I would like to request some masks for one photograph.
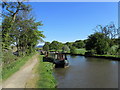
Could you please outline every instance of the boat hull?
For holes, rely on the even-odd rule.
[[[68,67],[69,63],[64,60],[56,60],[54,61],[55,67],[56,68],[63,68]]]

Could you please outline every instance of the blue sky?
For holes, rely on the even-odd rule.
[[[47,41],[52,42],[50,41],[56,40],[62,42],[71,42],[73,41],[82,39],[83,40],[87,38],[90,34],[94,33],[94,31],[93,29],[98,25],[104,25],[102,26],[109,24],[110,22],[114,22],[117,27],[118,25],[118,3],[116,2],[30,2],[28,3],[32,6],[33,10],[32,12],[36,19],[36,21],[42,21],[43,25],[40,30],[44,31],[44,33],[43,34],[47,37],[43,40]]]

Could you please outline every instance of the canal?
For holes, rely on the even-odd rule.
[[[72,56],[68,55],[67,57],[69,61],[70,65],[68,68],[55,68],[54,71],[54,75],[58,83],[58,88],[118,88],[118,61],[109,60],[105,59],[96,58],[80,56]]]

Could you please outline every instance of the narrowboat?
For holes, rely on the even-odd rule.
[[[43,57],[43,61],[46,62],[53,62],[51,63],[55,64],[55,68],[65,68],[69,66],[69,63],[67,59],[66,54],[58,53],[49,53],[49,55],[45,55],[47,56]]]

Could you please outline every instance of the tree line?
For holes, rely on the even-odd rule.
[[[84,41],[82,40],[78,40],[74,42],[68,42],[64,43],[56,41],[52,41],[51,43],[49,42],[45,42],[44,47],[43,45],[43,50],[46,51],[54,51],[67,52],[67,53],[70,52],[71,49],[74,48],[78,48],[78,49],[86,47],[85,46]]]
[[[73,53],[73,55],[76,51],[76,49],[80,49],[83,48],[87,50],[87,52],[91,52],[89,53],[94,54],[107,55],[105,54],[112,55],[120,55],[120,39],[119,35],[118,31],[119,32],[117,28],[116,28],[114,23],[110,23],[110,24],[105,26],[99,25],[96,26],[95,31],[93,34],[89,35],[87,39],[83,40],[77,40],[74,42],[70,42],[62,43],[57,41],[53,41],[50,43],[51,42],[46,42],[43,47],[43,50],[48,51],[52,51],[52,50],[56,51],[65,52]]]

